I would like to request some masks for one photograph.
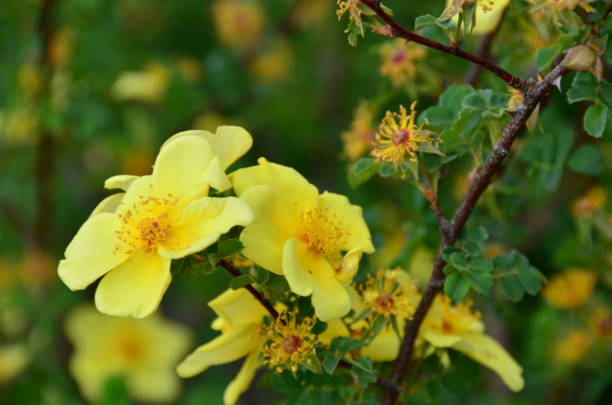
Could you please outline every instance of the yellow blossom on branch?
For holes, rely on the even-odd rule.
[[[75,348],[70,361],[70,371],[77,382],[84,396],[91,401],[95,401],[102,393],[106,381],[111,377],[120,376],[124,377],[130,397],[137,400],[151,402],[170,402],[178,396],[181,383],[174,371],[174,365],[187,350],[191,339],[189,331],[185,328],[155,315],[142,320],[137,320],[107,316],[99,313],[93,307],[83,306],[74,310],[69,314],[65,324],[66,335]]]
[[[416,111],[415,112],[416,101],[411,104],[411,112],[408,116],[406,109],[400,105],[400,113],[392,113],[388,111],[379,127],[374,143],[374,148],[371,153],[378,161],[383,161],[392,163],[397,169],[405,158],[416,161],[416,152],[420,151],[432,153],[440,153],[436,146],[442,141],[430,131],[422,129],[426,122],[424,122],[419,125],[415,125]]]
[[[291,291],[302,296],[312,296],[312,303],[318,318],[325,321],[343,316],[350,311],[350,300],[346,285],[356,274],[362,253],[372,253],[374,249],[369,231],[362,216],[361,208],[351,204],[345,196],[327,192],[320,194],[315,186],[311,184],[295,170],[260,158],[258,165],[238,170],[231,175],[235,193],[250,205],[255,214],[255,220],[242,231],[240,239],[244,245],[242,254],[264,268],[274,273],[285,276]]]
[[[453,304],[448,296],[438,295],[427,315],[420,331],[419,337],[424,341],[437,348],[449,348],[462,352],[477,362],[495,371],[509,388],[515,392],[522,390],[524,383],[521,366],[512,358],[500,344],[484,333],[484,326],[480,319],[480,314],[472,311],[469,304],[461,303]]]
[[[586,330],[580,329],[575,329],[571,331],[560,341],[553,347],[552,356],[558,362],[568,364],[573,364],[583,359],[592,345],[592,338]]]
[[[353,120],[350,129],[342,133],[341,136],[344,146],[343,151],[350,161],[355,161],[369,151],[372,145],[376,131],[373,125],[373,114],[366,101],[361,101],[353,114]]]
[[[360,290],[363,301],[363,305],[375,313],[388,318],[392,316],[407,319],[411,319],[420,299],[420,295],[411,279],[406,272],[398,269],[396,270],[380,270],[374,275],[368,275],[366,282],[361,286]]]
[[[211,4],[215,28],[219,41],[223,44],[239,52],[250,50],[258,43],[262,33],[265,20],[263,11],[260,5],[256,2],[240,0],[218,0]]]
[[[417,69],[416,62],[422,59],[426,56],[426,49],[421,45],[411,42],[407,42],[403,39],[396,39],[387,42],[381,46],[379,53],[381,64],[379,71],[381,76],[388,77],[395,87],[399,87],[416,77]]]
[[[175,135],[163,145],[155,162],[152,174],[141,177],[126,175],[114,176],[106,181],[105,188],[121,189],[126,192],[112,195],[101,202],[81,227],[67,248],[64,260],[60,261],[58,271],[60,278],[72,290],[82,290],[102,276],[95,295],[96,307],[106,314],[141,318],[155,311],[171,281],[170,266],[172,259],[181,258],[204,249],[233,227],[250,223],[254,215],[246,202],[234,197],[216,198],[208,196],[209,186],[226,191],[231,185],[223,170],[251,147],[251,137],[244,129],[237,127],[220,127],[215,135],[205,131],[188,131]]]
[[[550,280],[545,286],[542,292],[542,296],[551,306],[562,309],[571,309],[581,307],[588,299],[592,294],[596,280],[596,276],[592,272],[582,269],[576,268],[572,268],[554,276]]]

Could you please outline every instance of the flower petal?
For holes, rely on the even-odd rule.
[[[455,349],[464,353],[476,361],[496,372],[510,389],[515,392],[522,390],[524,386],[524,380],[522,376],[522,368],[507,352],[499,343],[487,335],[474,333],[465,333],[461,335],[463,339],[452,346]]]
[[[253,213],[247,203],[235,197],[216,198],[210,197],[203,197],[190,203],[185,209],[177,223],[172,225],[168,236],[158,250],[161,255],[168,258],[180,258],[202,250],[218,240],[221,235],[227,232],[233,227],[238,225],[243,226],[249,224],[253,219]]]
[[[342,195],[328,192],[324,192],[320,197],[320,207],[326,210],[331,215],[341,223],[343,228],[349,231],[347,238],[347,243],[344,250],[349,251],[356,248],[360,248],[365,253],[374,253],[374,248],[371,239],[370,233],[364,220],[361,207],[350,204],[348,198]]]
[[[343,259],[340,268],[337,273],[337,277],[340,282],[344,283],[352,280],[356,274],[359,268],[359,263],[363,252],[362,252],[361,248],[355,248],[347,252]]]
[[[121,224],[119,217],[110,213],[101,213],[88,219],[81,227],[66,249],[65,259],[60,261],[58,268],[58,273],[63,282],[72,290],[83,289],[100,277],[127,259],[128,255],[115,250],[120,243],[116,231],[120,228]]]
[[[139,252],[110,272],[101,280],[96,291],[95,298],[96,306],[100,312],[110,315],[123,316],[131,316],[137,318],[145,317],[156,310],[171,280],[170,267],[170,260],[153,253]]]
[[[262,322],[262,318],[268,314],[266,310],[244,287],[236,290],[229,289],[207,303],[215,312],[225,323],[232,327],[242,326],[248,324],[258,324]]]
[[[104,184],[104,188],[111,190],[114,189],[120,189],[126,191],[134,180],[135,180],[140,176],[130,175],[117,175],[109,178],[105,180]]]
[[[240,235],[240,239],[244,246],[242,254],[264,268],[277,274],[282,274],[282,253],[285,242],[293,236],[298,226],[295,210],[283,197],[282,193],[269,186],[259,185],[251,188],[242,195],[241,199],[247,203],[253,211],[255,217],[254,221],[245,228]]]
[[[432,345],[436,347],[443,348],[451,347],[462,340],[461,336],[454,335],[450,335],[441,333],[433,329],[423,326],[421,333],[422,338],[429,342]]]
[[[239,396],[247,390],[253,379],[256,371],[259,365],[257,360],[259,352],[254,350],[246,359],[238,374],[227,387],[224,393],[224,405],[234,405],[239,398]]]
[[[126,193],[117,193],[103,199],[94,209],[90,215],[89,219],[90,218],[95,215],[105,212],[110,213],[114,213],[117,209],[121,203]]]
[[[214,156],[211,160],[203,175],[201,179],[202,182],[211,186],[220,192],[225,191],[231,188],[231,184],[228,177],[226,175],[219,159],[220,157]]]
[[[162,367],[151,369],[141,370],[138,372],[132,372],[127,378],[127,383],[129,391],[133,398],[142,401],[154,403],[168,403],[174,401],[179,395],[181,386],[179,378],[170,365],[166,367]]]
[[[312,294],[312,303],[317,317],[324,322],[341,317],[347,314],[351,308],[351,301],[346,287],[338,281],[334,270],[324,258],[309,251],[304,245],[300,244],[294,239],[290,239],[284,246],[283,259],[283,270],[291,290],[296,294],[305,296]]]
[[[383,330],[374,338],[370,344],[362,349],[362,355],[369,358],[374,361],[392,361],[396,359],[399,353],[400,343],[400,339],[390,326]]]
[[[316,187],[308,182],[304,177],[295,170],[289,167],[269,162],[263,158],[258,158],[258,166],[253,166],[237,170],[230,175],[234,189],[237,195],[240,196],[250,188],[259,185],[268,185],[280,192],[284,197],[289,205],[297,205],[303,210],[308,210],[315,207],[318,203],[318,191]]]
[[[222,334],[211,341],[199,347],[177,366],[177,373],[182,377],[191,377],[204,371],[210,366],[228,363],[236,360],[247,355],[255,349],[259,343],[259,340],[254,338],[260,325],[251,324],[236,328]]]
[[[206,140],[195,136],[178,137],[167,143],[161,149],[156,159],[153,170],[154,184],[162,195],[169,193],[180,200],[188,201],[206,194],[208,190],[207,184],[203,183],[202,178],[208,167],[213,156],[210,146]]]
[[[210,139],[211,146],[216,156],[219,156],[222,166],[225,169],[243,155],[251,148],[253,141],[251,135],[243,128],[236,126],[218,126],[215,136]]]

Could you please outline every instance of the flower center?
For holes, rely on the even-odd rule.
[[[161,243],[167,238],[170,230],[170,221],[169,214],[172,208],[176,203],[176,198],[169,193],[166,197],[140,196],[137,202],[132,205],[133,206],[119,216],[123,224],[118,233],[119,238],[124,244],[117,249],[123,250],[125,253],[132,254],[139,251],[151,252]]]
[[[392,143],[396,146],[400,145],[410,140],[410,131],[406,129],[399,129],[393,133],[391,137]]]
[[[144,355],[144,351],[143,346],[141,341],[134,336],[128,335],[122,337],[118,344],[117,348],[118,354],[122,359],[128,363],[135,363],[141,360]]]
[[[397,64],[401,64],[406,59],[407,53],[405,49],[399,49],[393,53],[391,59],[392,63]]]
[[[282,344],[282,348],[286,353],[291,355],[292,354],[296,352],[302,345],[302,341],[300,337],[295,335],[288,335],[284,340]]]
[[[375,300],[375,304],[383,310],[386,311],[390,310],[394,306],[395,302],[393,297],[389,293],[385,291],[380,294]]]
[[[329,256],[340,252],[346,244],[346,239],[348,235],[335,215],[329,215],[325,209],[316,208],[302,214],[302,223],[304,231],[299,238],[300,242],[306,244],[309,249],[323,256]]]

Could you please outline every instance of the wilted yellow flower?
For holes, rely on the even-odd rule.
[[[589,316],[591,328],[596,336],[605,339],[612,339],[612,314],[609,308],[603,305],[595,308]]]
[[[606,200],[606,193],[604,189],[600,186],[596,186],[591,188],[585,193],[577,199],[574,203],[572,207],[572,212],[574,216],[578,217],[582,217],[593,213],[602,209],[605,204]]]
[[[31,358],[31,354],[24,344],[17,343],[15,344],[4,345],[0,346],[0,385],[4,384],[22,372],[29,363]]]
[[[395,270],[380,270],[374,275],[368,275],[366,282],[360,289],[361,294],[363,301],[363,305],[374,313],[388,318],[392,316],[407,319],[411,319],[420,299],[420,295],[407,273],[399,269]]]
[[[91,306],[82,306],[74,310],[69,314],[65,324],[66,335],[75,348],[70,361],[70,371],[85,397],[91,401],[99,397],[106,382],[111,377],[124,376],[130,396],[135,399],[150,402],[169,402],[177,397],[180,387],[180,381],[174,371],[175,365],[188,348],[191,338],[188,330],[157,315],[141,320],[137,320],[107,316],[99,313]]]
[[[240,52],[252,49],[259,41],[263,29],[264,21],[264,16],[263,11],[258,3],[253,1],[235,0],[217,0],[212,4],[212,8],[214,23],[219,41],[223,44],[235,50]]]
[[[169,75],[166,67],[159,63],[154,62],[147,65],[144,70],[138,71],[128,71],[122,72],[113,85],[111,92],[114,98],[119,101],[136,101],[154,104],[162,100],[168,84]]]
[[[573,268],[553,276],[545,286],[542,292],[542,296],[551,306],[562,309],[571,309],[580,307],[589,299],[592,294],[596,280],[596,275],[589,271],[577,268]]]
[[[363,219],[361,208],[351,204],[345,196],[327,192],[319,194],[318,190],[296,171],[288,167],[271,163],[260,157],[258,165],[236,171],[231,176],[236,194],[250,205],[255,214],[255,220],[242,231],[240,239],[244,245],[243,254],[267,270],[286,277],[291,291],[302,296],[312,296],[312,303],[318,318],[325,321],[343,316],[350,311],[350,299],[345,283],[351,281],[357,271],[362,253],[372,253],[374,249],[368,229]]]
[[[414,123],[416,116],[415,105],[416,107],[416,101],[411,104],[411,114],[409,115],[404,107],[400,105],[400,114],[387,111],[385,117],[380,125],[374,141],[374,148],[371,153],[378,161],[392,162],[397,169],[406,156],[412,161],[416,160],[416,152],[437,150],[435,146],[442,141],[435,137],[433,132],[422,129],[426,122],[424,122],[418,126]]]
[[[369,151],[372,145],[376,131],[373,125],[373,114],[366,101],[361,101],[353,114],[353,120],[350,129],[342,133],[341,136],[344,146],[343,151],[350,161],[355,161]]]
[[[559,362],[572,364],[578,362],[585,356],[592,344],[592,338],[586,330],[578,329],[574,329],[567,334],[557,345],[553,347],[553,359]]]
[[[125,193],[114,194],[102,201],[83,225],[67,248],[65,254],[66,258],[59,263],[58,274],[65,284],[73,290],[83,289],[104,275],[98,286],[95,298],[97,309],[111,315],[144,317],[156,310],[171,280],[170,265],[172,260],[197,252],[216,242],[220,235],[237,225],[246,225],[252,221],[254,215],[246,202],[234,197],[215,198],[207,196],[210,185],[220,191],[229,189],[231,185],[224,172],[227,167],[250,148],[253,139],[242,127],[219,127],[215,135],[205,131],[187,131],[174,135],[162,146],[151,175],[141,177],[125,175],[114,176],[106,181],[105,188],[122,189]]]
[[[279,41],[255,55],[251,63],[251,71],[255,78],[266,83],[274,83],[282,80],[287,77],[292,63],[292,56],[291,49],[287,43]]]
[[[362,6],[360,0],[337,0],[338,10],[337,8],[336,14],[339,21],[344,14],[348,12],[349,17],[349,21],[352,21],[360,31],[360,33],[363,37],[364,33],[363,23],[361,17],[363,12],[361,8]]]
[[[447,9],[445,10],[445,14],[457,21],[457,14],[461,11],[464,4],[472,4],[476,3],[476,12],[475,19],[476,23],[471,33],[475,35],[482,35],[493,31],[499,23],[505,9],[511,1],[509,0],[447,0]]]
[[[422,59],[426,56],[426,49],[422,46],[413,42],[408,42],[403,39],[398,38],[391,41],[388,41],[381,46],[379,52],[381,63],[379,71],[381,76],[389,78],[394,86],[398,87],[415,78],[417,71],[416,62]]]
[[[429,311],[421,328],[419,336],[425,341],[437,348],[449,348],[460,351],[474,360],[496,372],[510,389],[514,391],[521,391],[524,385],[521,366],[512,358],[500,344],[490,337],[484,334],[484,326],[480,319],[480,314],[472,312],[469,304],[459,303],[453,305],[449,297],[442,295],[438,295]]]
[[[228,363],[246,357],[244,364],[235,378],[227,387],[224,394],[224,405],[232,405],[236,403],[240,395],[247,389],[254,377],[256,371],[260,364],[260,355],[265,339],[261,332],[264,317],[267,313],[264,307],[244,289],[233,290],[229,289],[208,303],[218,316],[212,325],[213,329],[220,330],[222,334],[209,342],[199,347],[177,366],[177,372],[182,377],[191,377],[205,371],[211,366]]]
[[[262,350],[262,356],[263,364],[277,372],[288,370],[295,372],[299,369],[300,365],[308,365],[315,355],[315,349],[317,342],[317,336],[311,331],[316,321],[315,317],[308,317],[301,320],[297,319],[298,312],[297,307],[292,311],[285,311],[275,320],[268,325],[263,325],[261,333],[267,339]]]

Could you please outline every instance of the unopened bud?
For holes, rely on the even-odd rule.
[[[573,70],[578,70],[582,71],[589,70],[593,68],[596,62],[597,56],[595,52],[589,47],[585,45],[579,45],[569,50],[563,62],[564,66],[568,69]]]

